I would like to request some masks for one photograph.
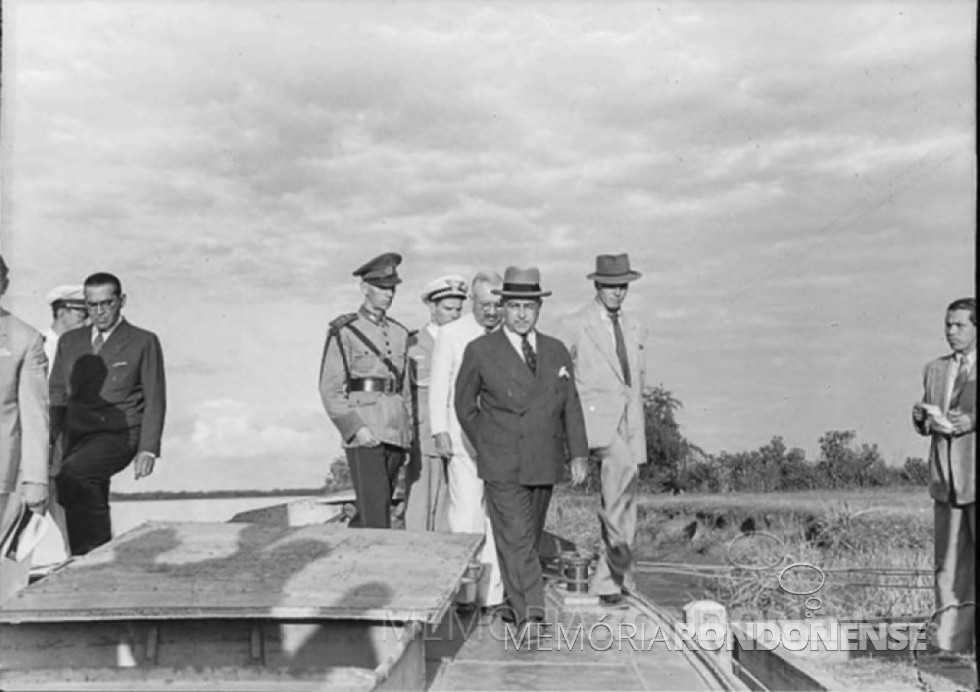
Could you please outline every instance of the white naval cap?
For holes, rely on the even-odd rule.
[[[423,302],[435,302],[450,297],[467,298],[467,282],[466,278],[458,274],[451,274],[434,280],[427,285],[423,290],[421,294],[421,298]]]
[[[51,290],[47,295],[46,299],[49,305],[54,306],[57,304],[62,304],[71,307],[84,307],[84,293],[82,285],[60,285]]]

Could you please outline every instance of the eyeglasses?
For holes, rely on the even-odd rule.
[[[86,307],[89,312],[98,312],[102,310],[110,310],[116,303],[118,297],[114,296],[113,298],[107,300],[95,302],[90,301],[86,301]]]

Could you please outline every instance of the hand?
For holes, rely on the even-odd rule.
[[[588,473],[588,461],[587,457],[576,457],[571,460],[571,467],[572,485],[577,486],[583,484],[586,480]]]
[[[357,430],[354,438],[359,447],[378,447],[381,443],[379,439],[373,434],[367,426],[363,426]]]
[[[448,459],[452,457],[453,453],[450,435],[447,433],[438,433],[433,435],[435,449],[438,456],[444,459]]]
[[[924,407],[921,402],[916,402],[913,406],[912,410],[912,414],[913,420],[917,423],[924,423],[927,418],[927,413]]]
[[[133,460],[135,480],[138,480],[144,477],[151,475],[153,471],[156,457],[151,453],[146,451],[142,451],[137,453]]]
[[[959,436],[968,433],[972,431],[973,425],[970,416],[958,410],[953,409],[947,415],[947,419],[951,422],[952,426],[951,432],[953,436]]]
[[[26,482],[22,484],[22,494],[24,504],[33,512],[42,516],[47,510],[49,497],[47,484],[31,482]]]

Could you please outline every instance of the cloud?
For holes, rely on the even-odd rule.
[[[313,479],[337,445],[316,396],[316,370],[326,322],[359,302],[352,270],[374,254],[392,249],[406,256],[395,315],[414,328],[427,317],[416,295],[426,281],[445,272],[537,264],[550,291],[541,327],[591,295],[587,274],[597,253],[626,251],[645,277],[631,288],[629,307],[648,319],[657,356],[656,373],[688,403],[686,431],[704,447],[733,449],[760,437],[753,410],[769,410],[785,391],[807,407],[777,407],[767,425],[785,427],[789,444],[810,444],[840,410],[855,410],[854,423],[890,435],[902,415],[870,403],[916,396],[901,377],[943,346],[935,323],[949,297],[972,290],[975,204],[974,5],[966,2],[460,3],[376,3],[60,2],[14,2],[5,26],[15,37],[4,57],[4,253],[16,268],[12,299],[45,322],[43,296],[50,286],[104,268],[120,273],[130,294],[127,315],[160,333],[173,376],[173,454],[221,479],[238,478],[237,456],[250,459],[265,483],[277,480],[251,451],[304,466]],[[858,386],[875,367],[874,345],[888,341],[895,375],[867,393]],[[790,352],[805,357],[811,369],[780,365]]]

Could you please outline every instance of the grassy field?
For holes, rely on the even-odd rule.
[[[640,500],[636,555],[641,569],[669,571],[696,585],[702,595],[726,604],[733,616],[749,619],[798,618],[803,616],[853,618],[928,616],[932,609],[932,504],[925,487],[827,492],[722,494],[710,495],[644,496]],[[548,529],[574,541],[581,549],[596,550],[600,544],[597,520],[598,497],[564,490],[555,493]]]

